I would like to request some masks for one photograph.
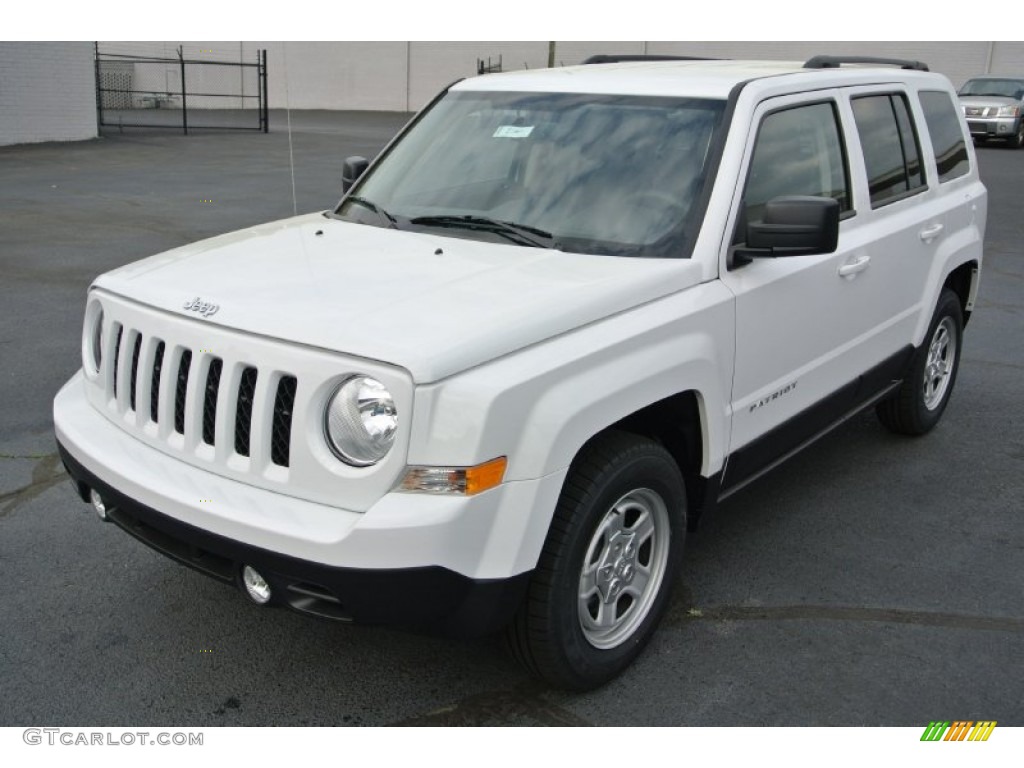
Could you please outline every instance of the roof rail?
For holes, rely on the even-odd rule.
[[[686,56],[674,55],[646,54],[627,54],[619,55],[599,54],[591,56],[581,63],[585,65],[626,62],[649,61],[668,61],[715,60],[705,57]]]
[[[837,68],[845,64],[875,64],[896,66],[902,69],[925,71],[929,71],[927,64],[919,61],[892,58],[857,56],[839,56],[819,55],[813,57],[805,62],[804,68],[815,69]]]

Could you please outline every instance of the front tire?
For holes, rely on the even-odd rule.
[[[953,390],[961,355],[963,327],[962,311],[959,298],[952,290],[943,289],[923,344],[915,353],[910,372],[894,395],[878,404],[876,411],[881,422],[893,432],[916,436],[930,431],[940,420]]]
[[[1008,146],[1012,148],[1017,149],[1024,147],[1024,119],[1021,119],[1018,129],[1013,138],[1008,140]]]
[[[577,690],[594,689],[616,676],[638,656],[651,637],[666,608],[679,567],[686,529],[685,485],[677,463],[664,447],[649,439],[619,432],[608,432],[596,438],[583,449],[572,464],[526,598],[506,634],[506,643],[514,658],[535,675],[556,686]]]

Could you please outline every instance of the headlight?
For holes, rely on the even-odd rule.
[[[94,374],[100,371],[102,364],[102,335],[104,315],[101,304],[97,301],[91,301],[86,310],[83,333],[83,362],[89,372]]]
[[[328,402],[325,414],[325,432],[328,443],[334,453],[343,461],[353,466],[362,467],[373,465],[382,459],[392,447],[397,429],[397,410],[392,396],[381,382],[367,376],[358,375],[349,378],[342,383]]]
[[[1017,106],[1008,105],[1006,106],[1002,106],[998,108],[997,117],[1019,117],[1021,107]]]

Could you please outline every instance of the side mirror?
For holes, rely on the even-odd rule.
[[[801,196],[782,196],[766,203],[763,220],[748,223],[746,234],[746,247],[736,254],[745,258],[825,254],[834,252],[837,248],[839,228],[839,202],[832,198]]]
[[[342,190],[345,194],[354,184],[365,171],[370,162],[364,157],[360,156],[351,156],[346,158],[343,164],[342,175]]]

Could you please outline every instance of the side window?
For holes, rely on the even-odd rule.
[[[867,169],[872,209],[899,199],[926,186],[919,145],[905,96],[901,94],[887,94],[852,98],[852,106]]]
[[[849,184],[843,144],[840,137],[836,107],[831,101],[780,109],[765,116],[759,128],[744,190],[743,206],[735,241],[743,242],[746,222],[761,220],[767,202],[779,196],[796,195],[830,197],[839,201],[841,212],[850,210]]]
[[[965,175],[969,170],[969,159],[958,113],[949,95],[941,91],[921,91],[920,100],[931,139],[939,174],[940,183]]]

